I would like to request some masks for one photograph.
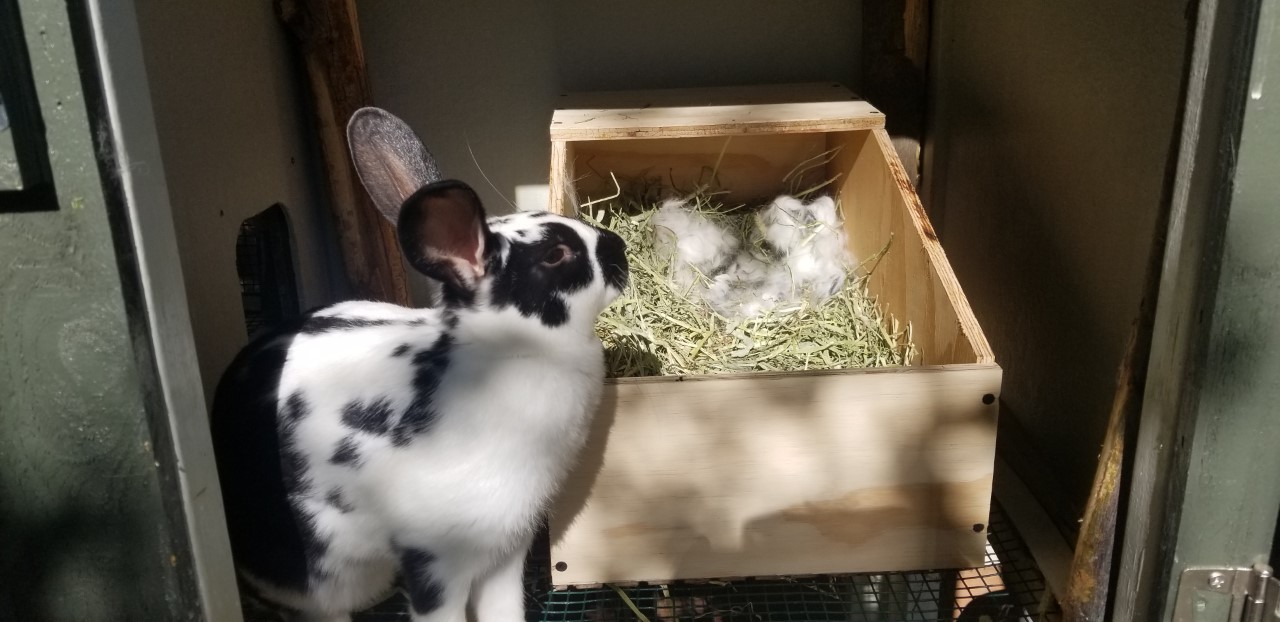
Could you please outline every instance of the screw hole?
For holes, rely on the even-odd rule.
[[[988,393],[983,396],[982,399],[983,404],[989,405],[995,402],[995,395]]]
[[[562,561],[555,563],[555,569],[558,571],[563,572],[567,570],[567,563]]]
[[[977,523],[972,526],[972,530],[976,533],[980,533],[984,530],[985,526],[981,523]]]

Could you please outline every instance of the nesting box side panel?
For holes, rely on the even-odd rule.
[[[574,182],[574,170],[571,143],[557,140],[551,142],[549,185],[549,211],[557,214],[569,216],[576,216],[577,212],[573,186]]]
[[[783,181],[799,164],[822,154],[826,150],[824,134],[812,133],[632,140],[557,141],[565,144],[564,164],[552,164],[553,188],[558,174],[566,190],[562,203],[569,214],[575,213],[569,206],[614,195],[620,187],[626,192],[642,189],[648,181],[683,194],[691,193],[701,185],[726,192],[717,198],[728,203],[770,200],[785,189]],[[821,171],[816,172],[796,181],[799,186],[818,183]]]
[[[995,405],[984,403],[984,395],[998,395],[1002,371],[993,364],[886,371],[766,374],[610,383],[580,464],[573,473],[551,517],[553,582],[558,585],[925,569],[981,565],[983,558],[995,445]]]
[[[664,108],[591,109],[557,111],[552,130],[553,138],[578,140],[597,138],[623,139],[664,138],[832,131],[883,128],[883,116],[867,103],[860,101],[841,102],[809,102],[749,105],[699,106]]]
[[[840,193],[852,252],[873,271],[867,287],[886,311],[899,322],[910,324],[914,341],[920,353],[919,365],[936,365],[994,362],[994,356],[947,260],[940,243],[914,190],[910,184],[887,134],[882,130],[829,134],[829,145],[842,147],[833,164],[835,169],[844,173]]]
[[[551,120],[550,133],[553,140],[612,140],[791,133],[884,128],[885,116],[869,104],[838,84],[819,83],[814,84],[772,85],[572,94],[563,97]]]

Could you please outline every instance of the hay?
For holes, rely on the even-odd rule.
[[[622,193],[582,205],[582,219],[618,233],[627,244],[631,281],[625,293],[600,316],[596,329],[605,346],[607,375],[612,378],[650,376],[863,368],[907,365],[915,356],[909,326],[901,326],[895,318],[886,317],[867,290],[867,280],[889,245],[848,270],[844,287],[817,307],[800,300],[792,308],[776,309],[750,319],[736,320],[721,316],[698,297],[681,290],[672,277],[672,263],[654,250],[654,230],[650,220],[660,202],[651,186],[636,192]],[[701,187],[686,195],[696,210],[743,234],[756,225],[753,207],[725,205],[717,199],[724,194]],[[831,180],[792,194],[802,196],[818,191]],[[810,161],[801,166],[821,166]]]

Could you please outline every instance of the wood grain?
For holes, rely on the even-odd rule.
[[[884,114],[838,85],[825,84],[819,85],[788,85],[708,89],[623,92],[568,95],[553,115],[550,130],[551,140],[609,140],[813,132],[878,128],[884,126]]]
[[[558,585],[701,578],[967,567],[982,564],[995,442],[995,405],[984,404],[983,395],[998,394],[1002,371],[993,364],[910,369],[743,375],[610,382],[580,467],[572,476],[552,515],[552,547],[553,581]]]
[[[1142,383],[1145,375],[1149,339],[1140,335],[1140,329],[1137,325],[1129,341],[1119,374],[1116,396],[1109,418],[1098,467],[1075,546],[1066,589],[1058,598],[1067,622],[1105,621],[1113,574],[1112,570],[1118,525],[1117,518],[1126,482],[1122,480],[1129,420],[1137,416],[1141,406]]]
[[[631,140],[630,128],[593,134],[590,140],[570,139],[552,129],[551,210],[574,215],[581,204],[616,192],[611,173],[622,181],[649,176],[683,191],[709,181],[712,169],[731,203],[768,199],[786,190],[781,180],[800,163],[838,147],[838,156],[826,167],[813,170],[814,182],[835,177],[853,252],[864,260],[889,247],[873,272],[872,291],[900,322],[909,322],[922,355],[913,368],[624,379],[608,383],[582,463],[567,484],[551,521],[552,538],[553,583],[560,585],[974,566],[982,563],[994,457],[996,401],[1002,374],[883,128],[813,132],[799,124],[750,135],[728,122],[700,134]],[[633,99],[610,96],[592,102],[629,101],[626,111],[646,110]],[[713,117],[715,110],[687,109],[690,118]],[[746,108],[784,104],[767,99]]]
[[[328,187],[329,201],[338,229],[338,237],[346,272],[353,288],[360,297],[406,305],[410,304],[405,268],[394,228],[377,211],[359,181],[350,158],[345,135],[346,124],[353,112],[371,102],[354,0],[277,0],[277,12],[291,33],[304,64],[311,90],[313,111]]]
[[[838,171],[847,171],[840,193],[851,250],[859,261],[866,261],[887,247],[887,254],[874,266],[868,287],[886,312],[901,321],[910,321],[923,365],[976,362],[993,363],[995,357],[967,301],[925,212],[909,182],[885,130],[828,134],[829,145],[842,148],[832,165]]]
[[[616,190],[611,173],[623,184],[638,178],[653,178],[667,186],[690,192],[700,184],[710,183],[713,169],[720,188],[728,192],[720,198],[729,203],[772,200],[782,188],[780,182],[798,163],[822,153],[826,148],[822,134],[768,134],[737,136],[703,136],[673,139],[566,141],[553,141],[552,188],[552,211],[576,215],[578,204],[612,195]],[[557,165],[555,146],[563,144],[564,165]],[[820,167],[810,181],[816,185],[822,173]]]

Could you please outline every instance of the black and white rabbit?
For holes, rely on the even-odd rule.
[[[396,225],[403,250],[411,266],[442,283],[443,301],[437,308],[416,309],[365,300],[326,306],[250,342],[225,372],[215,394],[211,423],[234,557],[242,577],[266,598],[299,611],[304,620],[340,620],[388,595],[399,578],[408,592],[414,621],[462,621],[469,603],[480,622],[524,620],[523,561],[546,509],[579,452],[603,385],[602,347],[593,330],[597,315],[620,294],[628,279],[624,242],[615,234],[546,211],[487,218],[475,192],[463,182],[441,179],[431,155],[407,124],[384,110],[365,107],[354,114],[346,131],[359,176],[380,211]]]

